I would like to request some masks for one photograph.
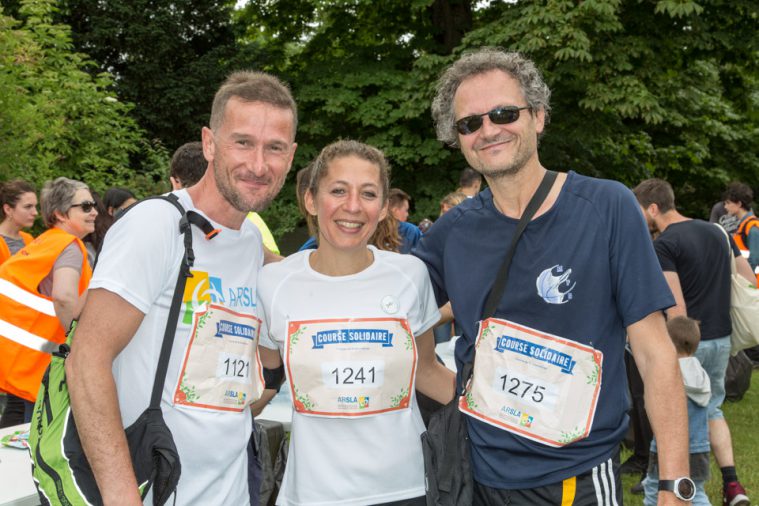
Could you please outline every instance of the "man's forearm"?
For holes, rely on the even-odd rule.
[[[673,353],[664,353],[661,357],[652,359],[640,372],[645,386],[644,398],[646,410],[656,439],[659,458],[659,479],[672,479],[689,475],[688,417],[685,392],[677,361]]]
[[[67,360],[66,369],[73,413],[82,445],[97,482],[104,504],[142,504],[127,444],[119,409],[117,393],[111,370],[111,364],[95,364],[90,360],[86,365],[71,354]]]

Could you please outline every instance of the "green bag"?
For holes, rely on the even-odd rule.
[[[34,408],[30,429],[29,440],[33,476],[42,504],[81,505],[99,505],[103,502],[93,474],[81,445],[71,407],[65,372],[65,364],[76,329],[75,322],[67,336],[67,341],[52,356],[50,365],[44,375]],[[132,462],[143,500],[152,488],[154,505],[163,505],[175,491],[181,472],[181,464],[170,430],[163,419],[160,402],[186,281],[194,261],[190,223],[201,227],[206,234],[213,233],[213,228],[207,220],[193,211],[185,212],[175,196],[171,194],[167,197],[154,197],[171,202],[182,214],[179,224],[179,231],[184,237],[185,254],[180,269],[167,322],[149,406],[134,423],[125,429]]]

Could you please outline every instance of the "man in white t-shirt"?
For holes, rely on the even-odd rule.
[[[249,504],[246,449],[251,433],[250,395],[240,395],[238,405],[230,404],[229,388],[208,388],[229,381],[223,367],[251,361],[255,347],[232,356],[227,348],[212,351],[195,345],[205,337],[205,318],[215,314],[242,324],[238,328],[256,328],[258,320],[256,304],[257,277],[264,258],[260,233],[245,217],[250,210],[263,210],[280,191],[297,146],[294,140],[297,121],[296,105],[287,87],[273,76],[258,72],[236,72],[225,81],[214,98],[209,128],[202,129],[203,151],[210,167],[195,186],[175,192],[182,206],[207,218],[220,233],[210,240],[193,227],[193,244],[196,260],[186,287],[161,400],[163,416],[174,438],[183,469],[175,497],[179,504]],[[82,444],[106,504],[142,504],[123,430],[148,406],[172,294],[184,248],[176,229],[180,214],[168,203],[154,200],[138,205],[109,229],[66,367],[72,406]]]

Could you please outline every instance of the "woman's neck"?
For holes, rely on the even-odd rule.
[[[15,239],[20,239],[20,228],[15,225],[15,223],[12,223],[10,219],[4,219],[0,224],[0,235],[1,235]]]
[[[321,245],[309,256],[309,261],[311,268],[320,273],[329,276],[346,276],[358,273],[369,267],[374,261],[374,254],[370,249],[366,248],[362,250],[350,251],[337,251]]]

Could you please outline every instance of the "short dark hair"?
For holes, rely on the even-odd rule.
[[[657,178],[651,178],[643,181],[634,188],[633,191],[639,203],[642,207],[646,208],[652,204],[656,204],[662,213],[675,209],[675,199],[672,187],[668,182]]]
[[[178,180],[183,187],[190,187],[197,183],[203,176],[208,166],[208,163],[204,156],[202,144],[200,141],[186,143],[178,148],[173,155],[170,164],[170,176]]]
[[[467,167],[462,170],[459,180],[459,188],[465,188],[473,186],[477,181],[481,183],[482,175],[471,167]]]
[[[411,199],[410,195],[398,188],[391,188],[389,192],[389,208],[395,208],[402,204],[403,201],[407,201],[410,203]]]
[[[750,210],[754,195],[752,189],[746,184],[738,181],[729,183],[723,195],[723,200],[739,203],[746,210]]]
[[[686,316],[678,316],[667,320],[667,329],[670,337],[678,353],[691,356],[695,353],[701,339],[699,325],[698,321]]]
[[[107,190],[104,194],[102,200],[105,209],[111,208],[116,209],[121,207],[128,199],[137,199],[133,192],[128,189],[120,187],[114,187]]]
[[[7,204],[14,209],[21,197],[24,193],[37,193],[35,188],[30,182],[19,179],[9,181],[0,183],[0,222],[6,218],[3,206]]]
[[[238,98],[245,102],[262,102],[278,108],[290,110],[293,116],[293,136],[295,135],[298,120],[297,107],[288,86],[276,77],[267,73],[255,71],[236,71],[229,75],[217,92],[213,101],[210,122],[210,126],[213,131],[217,130],[223,121],[226,105],[231,98]]]

